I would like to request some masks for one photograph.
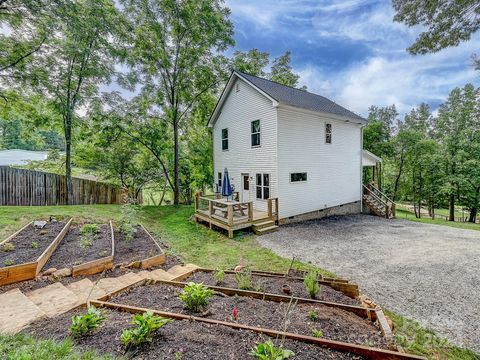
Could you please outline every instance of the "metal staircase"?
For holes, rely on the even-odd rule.
[[[367,186],[363,185],[363,202],[370,210],[374,214],[388,219],[395,218],[396,205],[391,199],[378,189],[371,185]]]

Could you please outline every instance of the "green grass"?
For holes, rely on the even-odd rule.
[[[480,230],[480,224],[477,224],[465,222],[455,222],[447,221],[440,219],[432,219],[429,217],[416,218],[413,212],[408,211],[403,209],[396,209],[396,217],[400,219],[406,219],[412,221],[431,224],[441,225],[446,226],[463,229],[476,230]]]
[[[236,232],[234,239],[229,239],[223,234],[213,231],[202,225],[197,224],[192,220],[193,210],[192,206],[165,206],[161,207],[143,206],[139,212],[141,222],[164,242],[171,246],[172,251],[182,256],[184,260],[204,267],[217,268],[232,268],[243,258],[246,264],[255,269],[284,272],[290,267],[291,259],[283,258],[260,246],[252,234]],[[93,205],[89,206],[17,207],[0,207],[0,240],[29,221],[42,217],[55,216],[60,219],[72,216],[80,217],[95,223],[119,218],[121,208],[116,205]],[[480,357],[469,350],[456,347],[435,335],[433,331],[424,328],[414,321],[408,320],[400,316],[386,312],[395,324],[397,341],[407,352],[426,356],[430,359],[447,359],[480,360]],[[37,340],[27,336],[15,336],[11,337],[0,337],[0,359],[34,359],[38,360],[57,359],[90,359],[94,360],[105,359],[90,353],[80,354],[71,348],[71,342],[54,343]],[[312,269],[312,265],[295,261],[294,267],[307,270]],[[478,229],[480,225],[457,223],[449,223],[444,225],[473,225]],[[403,218],[409,215],[398,209],[398,217]],[[439,223],[439,220],[417,219],[423,222]],[[326,270],[320,270],[323,275],[335,276]],[[66,347],[74,352],[64,352],[65,356],[61,355]],[[34,358],[28,354],[35,354]],[[49,351],[44,350],[53,348]]]

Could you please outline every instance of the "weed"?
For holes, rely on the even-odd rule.
[[[217,270],[216,272],[215,270],[214,276],[215,284],[218,285],[222,284],[224,280],[225,276],[225,272],[222,270]]]
[[[196,284],[198,283],[190,282],[185,287],[179,297],[180,300],[183,301],[188,309],[199,313],[202,309],[206,307],[208,303],[208,299],[213,295],[213,291],[207,287],[202,283]]]
[[[322,330],[317,329],[313,329],[312,332],[313,337],[318,338],[322,338],[324,335]]]
[[[108,256],[108,252],[107,250],[103,250],[99,252],[100,257],[104,257]]]
[[[175,360],[182,360],[183,358],[183,353],[181,351],[177,351],[176,353],[175,351]]]
[[[70,327],[70,331],[74,337],[79,337],[84,336],[90,333],[96,329],[105,319],[103,315],[100,310],[92,306],[90,306],[85,314],[81,315],[77,315],[72,317],[72,324]]]
[[[317,309],[313,309],[308,312],[308,318],[312,321],[316,321],[318,318],[318,311]]]
[[[8,259],[4,261],[4,265],[7,266],[11,266],[15,264],[15,261],[11,259]]]
[[[15,245],[14,244],[10,242],[7,242],[3,244],[3,251],[8,252],[10,252],[14,250],[15,249]]]
[[[93,240],[89,237],[82,237],[80,241],[80,246],[82,249],[86,249],[93,245]]]
[[[320,291],[320,287],[318,283],[318,275],[316,271],[310,271],[305,277],[304,281],[304,285],[306,289],[306,290],[312,299],[313,299],[318,295]]]
[[[253,285],[252,276],[250,270],[246,269],[241,270],[243,271],[237,272],[235,273],[235,277],[237,284],[238,288],[242,290],[249,290],[253,289]]]
[[[137,230],[137,208],[133,205],[127,204],[122,206],[120,212],[121,212],[119,220],[119,230],[124,234],[126,242],[133,240],[135,234]]]
[[[99,226],[96,224],[84,224],[80,230],[80,234],[83,235],[94,235],[99,233]]]
[[[37,249],[39,245],[38,242],[32,241],[31,246],[32,249]]]
[[[142,314],[136,314],[133,318],[133,324],[137,326],[134,328],[122,330],[121,339],[122,344],[128,347],[132,346],[135,347],[141,344],[152,341],[154,332],[160,328],[173,321],[173,320],[154,315],[152,311],[148,311]]]
[[[276,347],[270,339],[269,341],[259,344],[251,350],[250,355],[257,359],[264,360],[282,360],[287,359],[295,355],[291,350],[284,349],[280,346]]]

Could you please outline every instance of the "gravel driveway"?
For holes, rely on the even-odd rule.
[[[285,257],[295,256],[303,261],[312,263],[358,283],[362,291],[383,307],[416,320],[459,345],[480,351],[480,231],[458,229],[450,227],[417,223],[398,219],[391,220],[365,215],[336,217],[296,224],[282,226],[278,232],[264,235],[257,239],[262,245]]]

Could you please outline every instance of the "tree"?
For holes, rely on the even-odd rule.
[[[292,87],[298,87],[298,81],[300,77],[298,74],[293,73],[291,65],[291,52],[287,51],[285,54],[273,60],[270,76],[270,80]]]
[[[480,26],[480,3],[476,0],[466,0],[462,1],[452,0],[433,0],[429,1],[419,0],[393,0],[393,6],[396,12],[394,19],[395,21],[402,22],[411,27],[421,25],[427,28],[408,49],[409,53],[416,54],[434,53],[451,46],[456,46],[461,42],[468,41],[475,32],[479,30]]]
[[[181,126],[188,127],[188,114],[203,94],[216,90],[221,74],[223,57],[218,54],[233,44],[233,26],[228,17],[230,12],[220,0],[186,0],[181,2],[174,0],[123,0],[124,10],[130,21],[130,25],[133,32],[133,45],[129,52],[128,63],[137,74],[142,87],[142,94],[154,101],[153,105],[161,109],[161,117],[171,125],[173,133],[173,183],[170,183],[174,194],[174,203],[178,205],[180,194],[180,138]]]
[[[232,60],[232,65],[233,69],[252,75],[260,77],[264,77],[268,74],[264,70],[269,64],[269,53],[260,51],[254,48],[248,51],[249,52],[235,51]]]

